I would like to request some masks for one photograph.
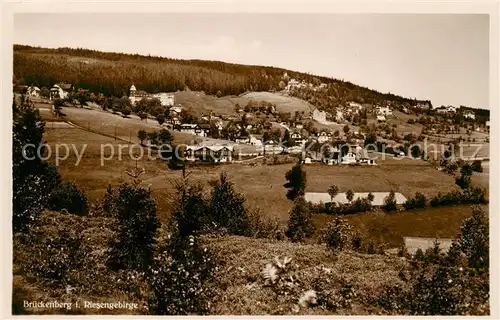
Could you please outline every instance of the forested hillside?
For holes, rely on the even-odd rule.
[[[183,60],[133,54],[109,53],[92,50],[63,48],[53,49],[14,45],[14,80],[16,84],[36,85],[40,87],[49,87],[58,82],[66,82],[92,91],[120,97],[128,94],[128,89],[132,83],[142,90],[150,92],[172,91],[183,90],[187,87],[196,91],[204,91],[208,94],[229,95],[241,94],[246,91],[264,91],[279,90],[283,85],[283,76],[285,72],[292,78],[309,83],[328,83],[330,91],[335,93],[333,100],[344,101],[349,99],[369,103],[382,103],[386,101],[403,102],[415,101],[391,94],[384,94],[340,80],[271,67],[234,64],[216,61],[194,60]]]

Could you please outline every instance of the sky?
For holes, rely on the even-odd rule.
[[[46,47],[77,47],[116,52],[137,53],[184,59],[204,59],[247,64],[273,66],[345,80],[383,92],[389,92],[412,98],[431,100],[434,106],[448,105],[476,107],[489,109],[489,15],[469,14],[291,14],[209,13],[85,13],[37,14],[17,14],[14,19],[14,43]]]

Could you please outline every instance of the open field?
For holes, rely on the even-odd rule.
[[[232,96],[227,96],[219,98],[205,94],[201,92],[189,91],[179,91],[174,94],[176,103],[181,104],[183,107],[192,109],[195,113],[201,115],[201,113],[209,114],[211,110],[215,114],[221,114],[232,115],[236,114],[234,105],[238,104],[243,107],[251,100],[242,97]]]
[[[296,111],[302,112],[303,111],[307,114],[313,111],[314,107],[305,101],[297,98],[282,95],[277,93],[265,92],[250,92],[245,94],[241,95],[241,97],[251,100],[258,101],[262,100],[270,102],[276,104],[276,108],[278,112],[289,112],[293,114]]]
[[[373,212],[364,214],[360,214],[348,215],[343,217],[361,233],[363,239],[374,243],[383,244],[389,248],[399,247],[403,242],[403,237],[451,238],[455,238],[459,231],[461,223],[472,215],[472,210],[470,206],[466,205],[435,208],[430,207],[425,209],[419,210],[404,211],[396,213]],[[317,228],[322,228],[336,216],[324,214],[316,214],[313,218]],[[488,205],[481,206],[484,210],[488,211]]]
[[[92,109],[69,107],[61,109],[65,116],[61,118],[56,118],[51,111],[51,106],[46,104],[34,105],[40,110],[40,114],[43,120],[48,121],[66,121],[82,129],[106,136],[123,142],[138,143],[137,134],[139,130],[144,130],[148,132],[158,131],[162,129],[156,120],[150,119],[141,121],[136,115],[131,115],[125,118],[117,114],[97,109]],[[174,138],[174,143],[183,144],[193,143],[195,141],[221,141],[214,139],[201,137],[177,131],[171,131]]]

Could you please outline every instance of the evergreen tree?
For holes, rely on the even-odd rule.
[[[42,139],[44,131],[44,123],[41,119],[38,110],[34,108],[32,104],[28,104],[22,103],[19,107],[14,100],[13,107],[13,135],[12,139],[13,163],[13,174],[12,178],[13,184],[13,228],[14,232],[27,231],[31,225],[36,222],[40,214],[46,206],[51,193],[60,184],[61,179],[57,170],[54,166],[41,159],[44,154],[44,149],[42,143]]]
[[[248,235],[250,231],[250,223],[248,213],[245,207],[245,199],[242,194],[236,192],[233,185],[229,180],[226,173],[224,172],[220,174],[220,179],[216,181],[213,187],[211,197],[211,213],[210,218],[219,226],[227,229],[230,233],[238,235]]]
[[[295,199],[294,204],[289,216],[288,224],[286,234],[292,241],[300,241],[311,236],[314,232],[315,228],[312,222],[312,216],[310,206],[301,195]]]
[[[116,223],[116,228],[117,238],[111,245],[111,266],[115,269],[129,269],[145,271],[150,265],[153,259],[156,233],[159,223],[156,214],[156,203],[151,194],[151,190],[145,189],[134,182],[133,184],[125,183],[118,188],[114,212],[114,216]]]
[[[290,170],[286,173],[285,177],[287,181],[284,185],[284,187],[289,189],[286,196],[290,200],[294,200],[298,197],[304,195],[306,184],[306,172],[302,168],[300,161]]]

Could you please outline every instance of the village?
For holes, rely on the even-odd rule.
[[[19,31],[37,39],[45,33],[53,43],[63,41],[66,30],[79,48],[14,44],[12,87],[12,191],[11,219],[12,261],[12,315],[35,315],[319,315],[490,315],[490,204],[490,107],[486,99],[488,72],[480,68],[484,54],[464,55],[470,49],[489,50],[480,40],[488,38],[491,21],[480,17],[447,18],[440,14],[422,18],[392,15],[305,16],[284,14],[275,16],[182,14],[160,14],[139,23],[139,14],[123,16],[92,15],[64,17],[16,17]],[[84,43],[98,38],[124,52],[106,52]],[[238,36],[236,26],[247,25]],[[51,305],[41,309],[39,302]]]
[[[423,112],[431,111],[438,115],[450,118],[459,115],[473,124],[467,126],[468,131],[489,132],[489,120],[482,125],[474,124],[475,114],[470,110],[461,111],[454,107],[440,107],[432,110],[428,104],[417,104],[412,107],[368,106],[351,101],[342,106],[336,108],[334,114],[312,107],[310,112],[278,112],[275,104],[265,101],[250,101],[245,105],[234,105],[236,113],[227,114],[210,112],[198,114],[176,102],[174,93],[159,93],[151,94],[130,85],[128,110],[141,102],[150,104],[161,111],[150,114],[138,113],[142,120],[157,121],[161,129],[192,135],[194,144],[186,146],[186,160],[192,162],[210,162],[216,158],[215,162],[229,163],[242,157],[258,157],[273,154],[288,154],[300,156],[304,164],[321,163],[329,165],[376,165],[379,149],[376,144],[372,149],[365,147],[370,143],[375,144],[377,139],[367,140],[371,132],[378,132],[378,140],[384,142],[384,154],[399,157],[412,156],[408,146],[409,142],[415,143],[417,139],[422,140],[426,133],[436,134],[435,124],[422,128],[408,128],[412,131],[396,136],[392,130],[392,140],[383,132],[389,119],[394,119],[393,110],[403,116],[411,113],[410,108]],[[91,95],[85,90],[75,90],[71,84],[58,83],[48,90],[32,86],[24,88],[29,97],[52,103],[57,100],[68,101],[80,95]],[[323,90],[328,86],[322,82],[318,87],[291,78],[281,94],[288,96],[296,89],[309,88],[315,91]],[[113,113],[127,116],[130,112],[120,111],[120,105],[111,106]],[[368,116],[372,119],[370,123],[371,127],[364,126],[364,131],[360,130],[359,122],[368,124]],[[414,151],[414,159],[420,159],[425,150]],[[452,126],[445,125],[450,133],[461,132]],[[411,124],[417,122],[411,118],[407,122]],[[453,123],[445,118],[445,124]],[[92,100],[89,96],[86,101]]]

